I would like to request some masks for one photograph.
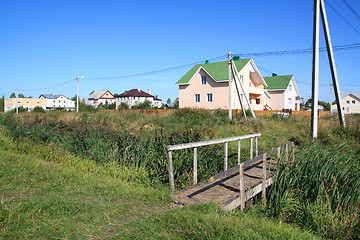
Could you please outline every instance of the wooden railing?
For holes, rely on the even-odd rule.
[[[238,164],[240,165],[241,141],[245,139],[250,139],[250,159],[253,159],[254,147],[254,138],[255,140],[255,157],[258,157],[258,144],[257,137],[262,135],[260,133],[251,134],[242,136],[232,137],[219,139],[204,141],[174,145],[168,145],[167,148],[168,161],[169,181],[170,187],[173,192],[175,190],[174,177],[173,165],[172,156],[172,151],[177,150],[192,148],[194,148],[193,171],[193,183],[197,185],[197,148],[203,146],[218,144],[224,143],[224,171],[228,171],[228,143],[232,141],[238,141]]]

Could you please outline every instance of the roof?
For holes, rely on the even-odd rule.
[[[189,84],[191,80],[197,71],[201,68],[202,68],[207,72],[213,77],[215,81],[228,81],[229,76],[228,69],[228,61],[222,61],[224,62],[219,62],[204,64],[198,64],[196,65],[185,74],[181,79],[176,82],[176,84]],[[238,71],[240,71],[246,64],[250,62],[251,58],[247,59],[242,59],[235,61],[234,62]]]
[[[355,98],[357,98],[358,101],[360,101],[360,92],[341,92],[341,99],[345,98],[346,96],[350,95]]]
[[[154,96],[139,89],[131,89],[133,90],[125,91],[124,93],[117,95],[114,96],[117,97],[151,97],[155,99],[153,100],[160,100],[160,101],[162,100],[154,97]]]
[[[65,98],[65,96],[61,94],[62,95],[50,94],[42,94],[38,97],[40,98],[42,96],[47,99],[56,99],[62,96],[64,96]]]
[[[108,90],[104,90],[102,91],[95,91],[89,95],[88,99],[98,99],[102,97],[107,91],[108,93]],[[109,93],[112,95],[110,92]]]
[[[268,86],[269,87],[265,87],[266,90],[284,90],[288,87],[289,83],[293,76],[294,75],[285,75],[283,76],[278,76],[268,77],[264,77],[264,79],[266,82]]]

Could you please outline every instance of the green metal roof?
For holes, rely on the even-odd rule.
[[[269,87],[265,87],[266,90],[280,90],[284,89],[284,90],[288,87],[289,83],[293,76],[294,75],[286,75],[284,76],[264,77],[264,79],[266,82],[268,86]]]
[[[229,76],[228,69],[228,61],[222,61],[224,62],[219,62],[204,64],[198,64],[196,65],[185,74],[181,79],[176,82],[176,84],[188,84],[194,75],[198,70],[201,66],[202,67],[216,80],[214,81],[228,80]],[[235,63],[235,64],[238,71],[239,71],[252,59],[241,59],[233,62]]]

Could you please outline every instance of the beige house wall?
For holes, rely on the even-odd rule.
[[[214,109],[219,108],[224,109],[228,109],[229,101],[229,88],[228,79],[224,79],[224,81],[219,81],[217,82],[212,79],[209,74],[201,68],[194,76],[190,83],[185,85],[179,85],[179,107],[183,108],[187,107],[192,108],[199,108]],[[249,62],[239,73],[243,80],[243,85],[246,95],[250,100],[253,110],[263,110],[264,104],[263,93],[264,95],[264,87],[261,83],[262,79],[258,76],[253,67]],[[238,95],[234,81],[231,84],[232,94],[232,109],[241,109],[240,101]],[[245,110],[249,108],[243,95],[242,98]],[[195,102],[195,94],[200,94],[200,102]],[[207,102],[207,94],[212,94],[212,102]],[[201,77],[206,76],[206,83],[204,86],[201,82]]]
[[[343,108],[343,112],[346,114],[356,113],[360,113],[360,101],[359,101],[355,98],[349,95],[342,99],[341,100],[341,104]],[[335,104],[330,108],[332,108],[332,112],[337,112],[337,105]]]
[[[15,109],[17,107],[22,107],[27,108],[30,110],[31,110],[37,106],[42,107],[45,111],[46,107],[46,99],[25,98],[18,98],[18,103],[16,103],[16,98],[8,98],[10,99],[5,99],[4,104],[4,108],[5,112]]]

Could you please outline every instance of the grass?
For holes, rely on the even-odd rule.
[[[314,141],[310,139],[310,118],[302,116],[291,116],[287,118],[267,117],[256,119],[244,119],[238,116],[230,121],[222,111],[208,111],[183,109],[164,115],[148,115],[136,113],[100,111],[93,113],[78,114],[59,112],[43,113],[1,114],[0,119],[1,131],[7,135],[0,138],[4,158],[9,157],[9,161],[20,162],[16,165],[4,163],[4,172],[23,167],[28,179],[33,178],[32,183],[9,177],[3,182],[17,182],[6,190],[14,189],[13,198],[5,198],[8,194],[1,192],[2,206],[1,210],[5,217],[19,215],[10,221],[1,220],[10,231],[29,233],[31,228],[15,227],[19,218],[31,227],[31,217],[49,219],[52,228],[60,216],[66,218],[58,221],[63,230],[58,230],[68,238],[112,237],[141,238],[192,238],[196,239],[219,238],[256,238],[308,238],[312,231],[323,237],[359,239],[359,204],[358,178],[360,147],[360,119],[358,115],[346,116],[347,128],[340,128],[336,116],[326,116],[319,120],[319,137]],[[259,154],[293,140],[297,146],[296,163],[281,170],[278,183],[271,190],[268,201],[270,208],[263,212],[256,206],[244,214],[240,212],[225,213],[212,204],[167,211],[170,199],[167,183],[166,145],[262,132],[259,142]],[[222,170],[223,146],[215,146],[208,148],[198,148],[200,181]],[[188,186],[192,180],[192,151],[173,152],[176,184],[178,188]],[[20,194],[16,186],[31,190],[43,198],[49,196],[43,208],[37,206],[27,194]],[[115,199],[131,208],[134,218],[127,215],[121,218],[123,209],[113,205],[110,199]],[[236,164],[236,143],[230,143],[229,148],[229,167]],[[66,222],[70,222],[74,212],[81,212],[80,226],[67,228]],[[249,141],[242,141],[242,160],[249,158]],[[32,207],[42,213],[42,209],[55,209],[53,213],[42,216],[35,212],[24,217]],[[67,181],[77,189],[86,188],[78,192],[62,188]],[[75,182],[69,171],[74,171],[76,179],[94,179],[87,184],[87,180]],[[50,173],[36,171],[48,163]],[[52,173],[57,167],[66,169],[61,173]],[[100,226],[107,226],[104,231],[94,230]],[[131,218],[131,221],[119,221],[116,214],[122,219]],[[24,211],[16,206],[26,206],[32,204]],[[108,192],[102,188],[108,189],[107,183],[114,187]],[[55,182],[52,188],[52,177],[48,178],[42,175],[53,176]],[[86,211],[76,211],[72,204]],[[26,165],[39,164],[28,170]],[[283,222],[296,224],[300,229]],[[106,209],[100,206],[105,200]],[[42,183],[47,191],[42,191]],[[40,220],[36,220],[36,224],[42,224]],[[64,175],[69,177],[56,179]],[[26,196],[20,202],[20,196]],[[72,229],[68,233],[63,229]],[[138,197],[136,191],[142,192]],[[88,209],[92,209],[87,217]],[[23,235],[19,233],[15,238]]]
[[[289,224],[280,223],[256,214],[244,214],[240,212],[226,213],[214,204],[202,205],[179,209],[169,209],[170,200],[168,191],[153,187],[148,187],[121,181],[101,171],[95,173],[80,169],[72,163],[73,156],[64,154],[53,161],[39,157],[39,148],[37,152],[32,152],[25,143],[13,142],[0,134],[0,239],[27,239],[31,238],[46,239],[102,239],[106,238],[117,239],[261,239],[271,238],[276,239],[317,239],[316,235]],[[46,147],[42,152],[47,152]]]

